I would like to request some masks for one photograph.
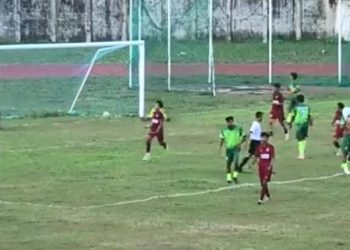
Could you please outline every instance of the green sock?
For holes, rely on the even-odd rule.
[[[233,177],[235,180],[238,176],[238,172],[234,171],[232,177],[233,175]]]
[[[306,140],[302,141],[299,141],[298,143],[298,147],[299,155],[305,155],[306,144]]]
[[[231,173],[227,173],[227,181],[232,181],[232,174]]]

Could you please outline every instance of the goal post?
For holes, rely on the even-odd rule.
[[[24,116],[35,114],[59,112],[72,114],[77,113],[83,115],[101,115],[105,110],[116,116],[130,115],[145,116],[145,48],[144,41],[122,41],[116,42],[67,43],[47,44],[0,45],[0,102],[2,111],[5,116]],[[132,62],[129,57],[130,50],[135,48],[138,52],[137,71],[130,72],[130,66]],[[136,82],[135,86],[130,87],[130,81]]]
[[[129,0],[130,21],[129,30],[130,40],[139,39],[145,40],[147,49],[146,61],[153,68],[147,76],[148,90],[157,91],[194,91],[207,92],[215,95],[215,69],[214,65],[213,26],[213,0],[197,0],[185,1],[180,4],[177,0],[152,1]]]

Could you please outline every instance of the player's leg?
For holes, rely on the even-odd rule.
[[[264,180],[261,176],[260,185],[261,183],[260,199],[258,200],[258,204],[263,204],[265,196],[266,196],[267,190],[267,184],[266,180]]]
[[[269,130],[270,136],[273,136],[273,128],[275,120],[274,114],[272,112],[270,113],[269,122]]]
[[[349,165],[350,161],[350,136],[344,136],[342,144],[342,148],[343,156],[342,163],[341,167],[346,175],[350,175]]]
[[[281,115],[281,116],[278,121],[279,121],[280,124],[282,128],[285,135],[285,140],[289,140],[289,131],[285,122],[285,120],[284,115]]]
[[[146,152],[143,158],[144,161],[147,161],[151,159],[151,147],[152,141],[155,135],[154,135],[151,133],[149,133],[146,139]]]
[[[164,139],[164,129],[160,129],[157,135],[157,139],[159,143],[159,145],[163,147],[165,149],[167,149],[167,145]]]
[[[341,144],[340,142],[343,135],[342,133],[342,129],[337,127],[335,130],[333,138],[333,144],[337,151],[336,155],[339,156],[343,155],[342,154]]]
[[[240,149],[235,149],[233,152],[233,156],[234,170],[232,174],[232,177],[235,184],[239,183],[238,182],[239,163],[239,161]]]
[[[298,159],[302,159],[301,160],[305,159],[306,141],[307,136],[308,138],[308,125],[304,124],[302,125],[298,125],[296,131],[296,138],[298,142],[298,150],[299,156],[298,154]]]
[[[226,171],[227,183],[231,184],[233,180],[233,176],[231,166],[232,168],[232,162],[233,164],[234,158],[233,149],[226,149]]]
[[[251,140],[249,146],[248,152],[248,156],[244,157],[240,165],[239,164],[239,168],[240,172],[241,172],[243,168],[249,161],[255,153],[255,152],[257,148],[260,143],[261,142],[257,141]]]

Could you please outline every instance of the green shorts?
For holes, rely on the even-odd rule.
[[[296,127],[296,138],[298,141],[302,141],[306,139],[308,136],[308,132],[309,126],[306,122],[305,124],[297,124]]]
[[[240,149],[234,148],[232,149],[226,149],[226,158],[227,164],[232,164],[234,161],[235,165],[238,165]]]
[[[343,138],[342,144],[341,147],[342,151],[344,155],[349,155],[350,151],[350,135],[345,135]]]

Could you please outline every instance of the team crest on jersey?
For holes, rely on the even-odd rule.
[[[268,152],[271,150],[268,148],[265,150]]]

